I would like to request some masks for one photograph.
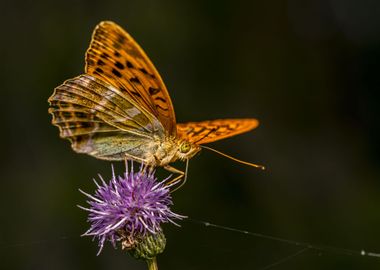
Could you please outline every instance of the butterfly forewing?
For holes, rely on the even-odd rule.
[[[251,130],[258,126],[258,121],[255,119],[220,119],[218,120],[214,120],[198,122],[181,123],[177,124],[177,133],[179,138],[185,139],[193,143],[200,144],[204,144],[212,142],[237,135]]]
[[[107,82],[124,92],[127,92],[134,101],[157,117],[164,127],[167,133],[174,136],[176,132],[176,124],[173,106],[166,88],[159,74],[149,59],[140,47],[129,34],[116,24],[112,22],[105,21],[100,23],[94,31],[91,43],[86,55],[86,73],[90,74]]]

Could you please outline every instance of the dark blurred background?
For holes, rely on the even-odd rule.
[[[179,122],[231,117],[257,117],[262,124],[255,131],[212,144],[217,149],[245,160],[267,165],[265,172],[244,166],[206,151],[191,161],[188,182],[184,188],[173,194],[175,212],[226,226],[307,242],[357,250],[380,251],[380,127],[380,91],[380,0],[252,1],[156,1],[152,0],[126,1],[2,1],[0,6],[1,36],[1,70],[0,77],[1,99],[1,176],[0,269],[146,269],[146,265],[107,245],[101,255],[96,257],[97,245],[88,238],[78,237],[88,228],[85,212],[77,208],[77,204],[85,205],[85,198],[77,189],[93,192],[95,188],[91,179],[100,173],[107,178],[111,175],[110,163],[74,153],[67,142],[59,138],[58,129],[50,124],[47,100],[54,88],[67,79],[83,73],[85,54],[94,26],[102,20],[112,20],[120,24],[140,43],[160,72],[170,92]],[[297,251],[300,247],[203,226],[184,220],[181,228],[166,225],[167,249],[158,259],[160,269],[262,269]],[[375,258],[343,255],[332,252],[311,250],[272,268],[282,269],[380,269],[380,260]],[[119,174],[123,169],[123,164],[116,164]]]

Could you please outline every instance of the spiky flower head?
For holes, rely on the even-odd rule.
[[[86,236],[92,236],[99,240],[99,255],[107,239],[116,248],[118,242],[120,242],[123,249],[131,250],[136,248],[142,242],[150,237],[157,235],[161,240],[162,252],[165,245],[161,224],[169,222],[178,225],[172,220],[185,218],[183,216],[173,213],[169,208],[173,204],[170,193],[170,185],[167,185],[168,178],[160,182],[155,178],[154,173],[142,165],[139,171],[135,173],[132,164],[130,173],[128,170],[128,164],[126,164],[126,171],[123,176],[116,176],[112,167],[112,178],[107,184],[99,174],[101,184],[94,180],[97,188],[94,196],[79,190],[90,199],[86,202],[90,205],[88,208],[80,206],[79,207],[89,212],[88,220],[91,225],[89,230],[83,234]]]

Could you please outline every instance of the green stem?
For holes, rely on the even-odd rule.
[[[151,259],[149,259],[147,260],[148,268],[148,270],[158,270],[157,261],[155,257]]]

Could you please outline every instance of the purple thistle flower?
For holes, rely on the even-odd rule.
[[[99,185],[94,179],[97,189],[94,196],[79,190],[90,199],[86,202],[91,206],[87,208],[80,206],[78,207],[89,212],[88,220],[91,224],[90,229],[83,234],[85,236],[92,236],[99,239],[99,250],[98,254],[100,254],[106,240],[109,240],[116,249],[116,242],[122,242],[122,248],[133,248],[134,243],[146,235],[154,235],[162,232],[160,224],[170,222],[178,226],[172,219],[181,219],[185,217],[172,212],[169,207],[173,204],[171,199],[170,190],[170,185],[165,184],[169,179],[158,182],[154,175],[154,172],[148,172],[146,167],[142,165],[139,172],[133,173],[133,163],[129,174],[128,169],[128,164],[126,164],[126,171],[123,177],[121,176],[116,177],[112,166],[112,178],[108,184],[103,179],[99,174],[101,184]]]

